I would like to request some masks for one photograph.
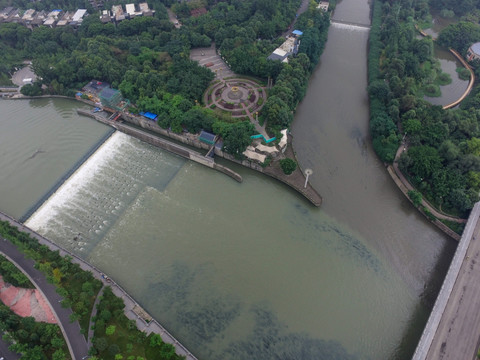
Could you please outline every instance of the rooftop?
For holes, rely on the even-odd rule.
[[[478,43],[474,43],[471,47],[471,49],[476,55],[480,55],[480,42],[476,42]]]

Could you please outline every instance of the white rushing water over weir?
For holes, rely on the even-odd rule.
[[[146,186],[154,186],[161,190],[184,162],[182,159],[172,156],[163,157],[148,151],[151,146],[117,131],[26,221],[26,225],[45,234],[55,232],[55,236],[59,236],[69,242],[69,249],[88,254],[105,235],[109,229],[130,204]],[[161,163],[162,171],[157,167]],[[133,162],[132,155],[136,155]]]

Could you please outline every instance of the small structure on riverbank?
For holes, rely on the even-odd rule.
[[[477,42],[470,46],[467,52],[467,60],[470,61],[480,59],[480,42]]]

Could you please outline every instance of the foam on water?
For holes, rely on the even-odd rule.
[[[353,31],[362,31],[367,32],[370,30],[369,27],[343,23],[339,22],[332,21],[331,24],[331,26],[336,28],[341,29]]]
[[[88,159],[39,209],[26,223],[30,227],[73,251],[88,254],[101,240],[122,214],[146,187],[153,187],[161,192],[184,163],[184,160],[167,153],[162,152],[151,146],[122,133],[117,132],[99,148],[97,152]]]

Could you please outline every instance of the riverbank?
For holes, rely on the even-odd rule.
[[[111,121],[102,116],[96,115],[90,111],[81,110],[77,110],[79,114],[91,117],[101,122],[114,127],[119,130],[163,149],[221,172],[231,177],[240,182],[243,180],[240,175],[227,167],[217,163],[211,158],[203,155],[197,152],[148,133],[144,132],[120,122]],[[305,197],[314,205],[318,207],[322,204],[322,198],[314,188],[308,183],[305,188],[306,177],[299,167],[290,175],[285,175],[281,169],[278,161],[273,161],[270,165],[265,168],[255,162],[248,160],[237,160],[232,155],[228,154],[217,147],[213,145],[213,150],[215,155],[235,163],[267,175],[287,185],[295,190]],[[208,151],[212,151],[212,145],[207,144],[198,140],[197,136],[190,134],[177,134],[165,129],[163,129],[154,122],[132,114],[121,113],[121,119],[126,122],[166,137],[189,146]],[[286,155],[291,158],[295,158],[292,146],[292,136],[288,135]]]
[[[93,118],[100,122],[113,127],[118,130],[140,139],[163,149],[221,172],[240,182],[243,180],[240,175],[227,167],[217,163],[212,159],[197,152],[148,133],[142,132],[119,121],[112,121],[102,116],[99,116],[90,111],[78,109],[79,114]],[[232,155],[228,154],[217,147],[213,145],[213,150],[216,156],[220,157],[235,163],[259,172],[278,180],[297,191],[313,204],[317,207],[321,206],[323,200],[321,196],[309,183],[305,188],[306,176],[299,166],[291,175],[285,175],[281,169],[278,161],[272,161],[269,165],[264,168],[259,164],[249,160],[237,160]],[[125,122],[155,133],[181,143],[207,152],[212,150],[212,145],[207,144],[198,140],[198,136],[191,134],[177,134],[162,128],[155,122],[133,114],[122,112],[120,118]],[[96,105],[91,101],[83,99],[78,99],[60,95],[47,95],[30,97],[21,95],[17,95],[6,100],[24,100],[48,98],[59,98],[78,101],[93,107]],[[292,148],[292,136],[288,135],[286,155],[291,158],[295,158],[294,152]]]
[[[164,342],[168,343],[174,346],[178,355],[184,356],[188,360],[197,360],[197,358],[189,351],[159,323],[146,312],[126,291],[111,278],[106,276],[97,268],[68,250],[54,243],[23,224],[4,213],[0,211],[0,220],[5,221],[16,227],[20,231],[27,233],[35,239],[41,244],[46,246],[52,251],[58,251],[60,256],[69,256],[71,262],[78,264],[83,270],[91,272],[95,278],[101,281],[104,286],[110,286],[114,294],[121,299],[122,299],[125,305],[124,310],[125,315],[136,323],[137,328],[147,334],[154,333],[159,334]]]

